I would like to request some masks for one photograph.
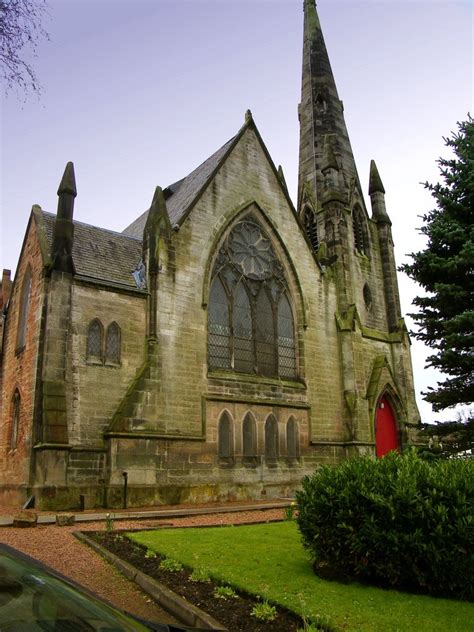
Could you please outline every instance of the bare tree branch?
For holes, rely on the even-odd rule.
[[[15,87],[19,87],[27,93],[30,88],[38,92],[40,88],[35,71],[28,58],[37,56],[38,42],[42,39],[49,39],[49,35],[42,26],[42,20],[47,12],[46,0],[0,0],[0,78],[5,94]]]

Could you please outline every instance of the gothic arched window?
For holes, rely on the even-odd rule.
[[[289,301],[289,291],[282,267],[275,255],[271,243],[256,220],[248,216],[233,227],[221,246],[212,271],[208,313],[208,361],[210,369],[226,369],[244,373],[253,373],[273,377],[295,378],[297,374],[296,361],[296,346],[293,313]]]
[[[316,217],[314,212],[310,207],[305,207],[303,217],[303,223],[305,232],[308,239],[314,252],[318,250],[319,243]]]
[[[88,330],[86,355],[88,360],[90,360],[102,362],[103,358],[103,328],[102,324],[98,319],[94,319],[90,324]]]
[[[113,363],[119,363],[121,355],[121,334],[120,329],[117,323],[113,322],[108,326],[106,336],[106,361]]]
[[[224,412],[220,418],[218,426],[218,455],[220,459],[230,460],[233,456],[233,432],[232,421],[228,413]]]
[[[297,459],[299,456],[299,438],[298,425],[296,421],[292,416],[287,421],[286,431],[287,455],[289,459]]]
[[[355,249],[358,253],[367,255],[369,250],[369,245],[367,231],[364,219],[363,214],[359,206],[354,206],[352,214],[353,231],[354,237],[354,243]]]
[[[220,279],[217,276],[212,283],[209,301],[208,328],[208,343],[209,365],[213,368],[229,368],[231,363],[230,336],[230,313],[228,296]]]
[[[293,378],[296,374],[296,354],[295,339],[292,310],[286,294],[281,294],[278,306],[278,320],[277,324],[278,334],[279,364],[279,376]]]
[[[18,390],[15,390],[12,400],[12,418],[10,436],[10,449],[13,450],[17,447],[18,439],[20,420],[20,416],[21,400],[20,395]]]
[[[265,457],[268,459],[276,459],[278,456],[278,426],[276,418],[271,414],[266,421],[265,426]]]
[[[372,294],[369,285],[365,282],[363,289],[363,295],[364,301],[367,311],[371,312],[373,307]]]
[[[19,311],[16,346],[17,350],[21,350],[26,345],[26,334],[28,322],[28,316],[30,303],[30,299],[32,279],[31,267],[29,265],[24,275],[22,287],[21,291]]]
[[[245,464],[256,465],[257,451],[257,443],[256,426],[255,421],[251,414],[248,412],[244,419],[242,427],[242,436],[243,458]]]

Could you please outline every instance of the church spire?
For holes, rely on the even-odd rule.
[[[317,11],[315,0],[304,0],[304,34],[301,102],[299,108],[300,130],[298,209],[300,208],[305,184],[310,186],[319,206],[324,178],[321,170],[324,157],[324,136],[331,136],[334,154],[348,184],[353,177],[358,182],[357,172],[343,114],[343,105],[339,98],[326,47]]]

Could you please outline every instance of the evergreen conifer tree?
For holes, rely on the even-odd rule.
[[[448,377],[423,394],[436,411],[460,404],[467,405],[473,403],[474,379],[474,354],[473,350],[474,334],[474,119],[468,114],[468,119],[458,124],[458,130],[445,140],[445,145],[453,151],[453,157],[439,159],[440,172],[444,182],[436,184],[424,183],[436,202],[436,208],[424,215],[421,231],[427,238],[427,244],[425,249],[411,255],[413,262],[400,268],[424,288],[427,294],[415,298],[413,302],[418,308],[417,312],[411,315],[418,327],[415,337],[436,351],[427,358],[428,365],[439,369]],[[459,423],[472,425],[472,411]]]

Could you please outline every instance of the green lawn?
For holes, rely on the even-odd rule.
[[[323,580],[314,575],[307,553],[302,547],[296,525],[292,521],[248,526],[204,528],[168,529],[127,534],[131,539],[169,557],[177,559],[189,567],[207,569],[213,577],[269,599],[307,616],[319,614],[328,618],[336,630],[363,632],[410,632],[415,631],[470,632],[474,631],[474,604],[454,600],[428,597],[356,584],[347,585]]]

